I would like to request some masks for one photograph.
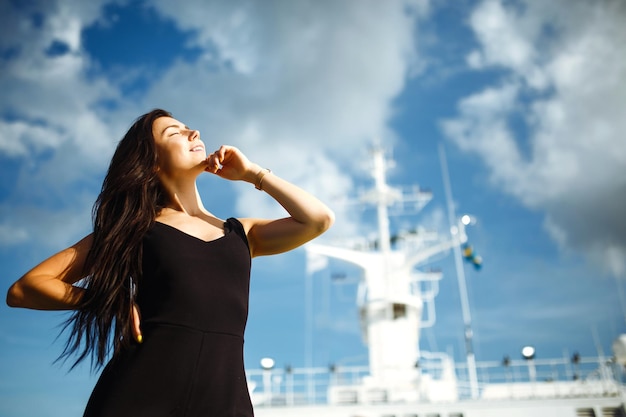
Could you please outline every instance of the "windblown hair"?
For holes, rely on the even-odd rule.
[[[137,119],[118,145],[112,159],[100,193],[93,207],[93,243],[85,263],[83,284],[86,290],[79,307],[66,322],[64,328],[71,331],[61,358],[66,358],[74,354],[78,356],[72,368],[90,355],[93,369],[103,366],[109,355],[117,356],[121,350],[133,343],[132,326],[132,307],[136,290],[142,275],[142,239],[145,233],[153,224],[158,213],[165,203],[165,192],[157,176],[157,155],[152,130],[153,123],[158,117],[171,116],[166,110],[156,109]]]

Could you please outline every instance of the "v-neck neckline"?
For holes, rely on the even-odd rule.
[[[155,221],[155,224],[159,224],[167,227],[167,228],[172,230],[199,242],[204,243],[210,243],[215,242],[224,238],[229,234],[230,228],[226,227],[226,223],[224,223],[223,235],[211,240],[205,240],[199,237],[195,236],[183,231],[176,227],[160,221]]]

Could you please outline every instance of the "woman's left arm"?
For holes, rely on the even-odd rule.
[[[308,192],[251,162],[237,149],[223,146],[220,150],[213,154],[213,162],[219,162],[221,169],[213,165],[210,156],[208,171],[228,179],[242,180],[250,183],[271,196],[289,213],[289,217],[273,220],[250,218],[240,219],[246,230],[252,257],[282,253],[295,248],[307,242],[320,235],[334,223],[334,213],[323,203]]]

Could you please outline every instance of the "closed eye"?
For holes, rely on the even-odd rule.
[[[169,137],[173,136],[177,134],[181,134],[181,129],[189,130],[189,129],[186,125],[184,126],[180,126],[182,125],[174,124],[176,125],[171,125],[166,127],[162,130],[161,135],[165,134],[165,131],[168,129],[179,129],[168,135],[166,136]]]

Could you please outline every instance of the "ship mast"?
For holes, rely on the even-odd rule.
[[[430,400],[437,396],[451,401],[457,397],[456,378],[443,388],[440,382],[437,386],[440,393],[429,392],[429,378],[422,378],[422,371],[418,365],[422,356],[419,349],[419,336],[421,328],[435,323],[431,316],[427,322],[422,319],[425,302],[432,305],[436,291],[422,291],[421,283],[429,284],[433,289],[441,277],[441,273],[430,271],[417,271],[416,267],[428,261],[431,257],[464,243],[466,239],[464,226],[460,222],[456,234],[444,239],[433,233],[419,232],[408,233],[406,245],[391,246],[391,239],[388,208],[394,205],[412,204],[418,212],[432,197],[431,193],[414,187],[407,193],[386,183],[386,162],[383,150],[377,147],[372,150],[374,187],[360,195],[359,201],[376,207],[378,238],[374,247],[354,249],[343,246],[320,245],[312,243],[305,246],[308,252],[347,261],[360,267],[364,273],[360,286],[358,303],[363,337],[369,349],[370,376],[365,380],[363,392],[383,391],[388,401],[407,401]]]
[[[375,201],[377,209],[377,213],[379,234],[379,241],[380,249],[383,254],[389,253],[390,249],[390,236],[388,210],[388,204],[393,203],[393,195],[390,191],[389,187],[386,183],[386,168],[384,156],[380,148],[373,151],[374,164],[373,175],[375,182]]]

